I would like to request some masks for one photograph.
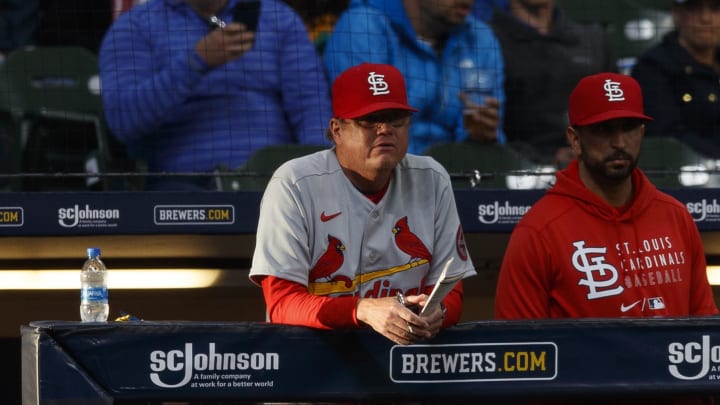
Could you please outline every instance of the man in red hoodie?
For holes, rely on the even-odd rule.
[[[555,186],[532,207],[516,227],[510,239],[501,268],[495,299],[495,316],[499,319],[521,319],[611,317],[670,317],[711,315],[718,313],[706,274],[706,261],[699,233],[685,206],[672,197],[658,190],[636,166],[647,121],[653,119],[643,113],[642,94],[638,83],[629,76],[610,73],[601,73],[583,78],[571,93],[569,100],[569,126],[565,133],[576,158],[565,170],[558,172]]]

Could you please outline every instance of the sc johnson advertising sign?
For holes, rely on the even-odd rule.
[[[391,349],[390,364],[390,377],[394,383],[444,383],[506,381],[553,380],[557,377],[558,357],[558,348],[554,342],[525,342],[523,343],[503,343],[395,346]]]
[[[716,198],[711,200],[703,199],[702,200],[686,202],[686,208],[696,222],[720,222],[720,202],[719,204]]]
[[[487,225],[492,224],[516,224],[532,206],[528,205],[523,205],[511,204],[509,200],[499,201],[495,200],[487,204],[479,204],[477,208],[477,217],[480,223]]]
[[[668,358],[669,362],[668,371],[676,379],[689,381],[696,380],[701,380],[716,381],[720,380],[720,346],[710,340],[710,335],[703,335],[697,340],[691,340],[679,342],[673,342],[668,345]]]
[[[82,205],[76,204],[75,205],[58,209],[57,216],[59,225],[65,228],[112,228],[117,227],[120,216],[120,210],[117,208],[100,208],[86,204]]]
[[[213,341],[206,345],[189,342],[182,347],[155,350],[151,352],[149,357],[150,379],[153,384],[162,388],[174,388],[187,387],[191,389],[217,389],[228,390],[240,388],[273,388],[274,380],[268,378],[266,372],[280,370],[280,353],[221,351]]]

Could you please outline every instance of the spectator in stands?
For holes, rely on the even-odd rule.
[[[409,153],[422,154],[433,143],[470,140],[505,143],[501,127],[504,94],[502,88],[502,59],[497,41],[489,27],[470,15],[473,0],[353,0],[348,10],[341,15],[325,48],[324,61],[330,79],[334,79],[342,71],[361,62],[388,63],[400,69],[407,81],[410,102],[419,109],[410,132]],[[487,97],[485,106],[473,104],[461,92],[460,66],[473,66],[488,69],[498,73],[493,97]]]
[[[657,119],[647,125],[648,135],[674,136],[706,154],[720,159],[720,66],[720,57],[717,52],[720,41],[720,0],[673,0],[672,13],[675,29],[664,36],[661,42],[640,55],[631,75],[639,81],[645,97],[647,111]]]
[[[146,160],[149,172],[211,172],[219,165],[232,168],[242,165],[256,149],[269,145],[283,143],[325,144],[324,127],[330,116],[330,94],[320,60],[312,45],[302,21],[290,7],[278,0],[262,0],[256,32],[250,31],[246,25],[232,21],[233,9],[240,1],[184,0],[153,0],[136,6],[119,16],[105,37],[100,54],[100,65],[103,101],[109,126],[116,137],[126,144],[131,155]],[[210,177],[196,176],[180,182],[176,178],[148,179],[151,189],[211,189]],[[208,22],[212,19],[221,27],[213,30]]]
[[[329,122],[328,134],[335,146],[330,149],[290,161],[276,171],[266,189],[261,205],[256,244],[250,276],[251,280],[262,286],[270,321],[325,329],[370,327],[397,344],[407,344],[435,336],[441,328],[453,325],[460,319],[462,304],[462,285],[456,285],[438,306],[421,315],[409,311],[395,295],[404,294],[408,305],[424,305],[443,268],[449,263],[448,276],[470,277],[476,273],[467,252],[448,173],[440,164],[428,157],[407,154],[411,113],[417,110],[409,105],[404,80],[399,70],[390,65],[364,63],[350,68],[338,76],[332,87],[334,117]]]
[[[573,158],[564,136],[567,125],[567,96],[578,81],[584,76],[605,71],[616,71],[606,35],[598,28],[581,25],[569,19],[553,0],[509,0],[509,12],[496,8],[490,23],[501,45],[505,67],[505,86],[506,104],[504,130],[509,145],[531,159],[541,164],[563,167]]]
[[[558,172],[556,185],[528,211],[513,230],[502,264],[495,297],[495,316],[499,319],[515,319],[700,316],[718,314],[706,273],[706,261],[698,229],[684,205],[655,187],[636,166],[647,122],[653,119],[644,114],[642,93],[638,83],[630,76],[612,73],[602,73],[583,78],[569,96],[569,126],[565,134],[577,158],[564,170]]]

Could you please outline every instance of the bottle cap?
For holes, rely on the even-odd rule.
[[[96,247],[90,247],[92,248],[87,248],[87,253],[88,257],[96,257],[100,256],[101,250],[100,248]]]

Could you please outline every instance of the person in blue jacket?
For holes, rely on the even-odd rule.
[[[303,22],[291,8],[280,0],[261,0],[256,31],[241,23],[233,22],[233,10],[239,0],[151,0],[120,15],[105,36],[99,55],[103,102],[108,124],[114,136],[127,145],[130,155],[146,161],[149,172],[211,172],[219,165],[232,168],[242,165],[253,152],[262,147],[274,144],[293,143],[327,145],[323,132],[331,116],[329,88],[321,61],[310,40]],[[211,177],[193,176],[188,177],[171,176],[148,179],[150,189],[203,189],[212,187]]]
[[[414,115],[410,133],[409,153],[421,154],[433,143],[464,141],[470,139],[482,142],[506,142],[501,126],[505,98],[503,88],[503,62],[498,42],[489,26],[470,15],[473,4],[472,0],[353,0],[337,22],[324,50],[324,64],[330,80],[334,80],[345,69],[363,62],[390,64],[399,69],[405,78],[408,91],[409,103],[420,110]],[[496,79],[491,98],[487,96],[485,105],[472,104],[461,90],[461,66],[472,66],[493,71]]]

